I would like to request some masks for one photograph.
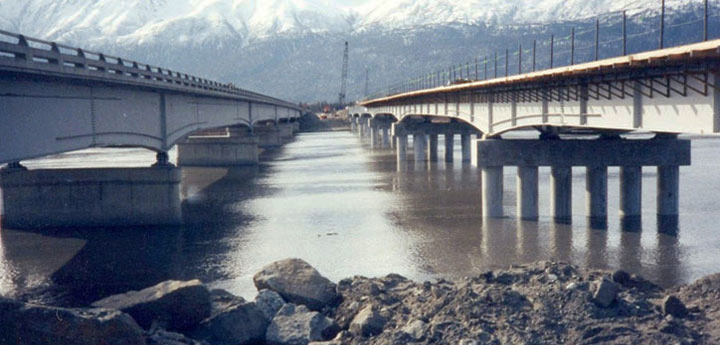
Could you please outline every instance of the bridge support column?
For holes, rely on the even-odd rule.
[[[181,169],[170,166],[147,168],[69,169],[14,171],[6,170],[0,171],[0,181],[3,192],[2,224],[5,229],[31,229],[61,227],[114,227],[137,226],[177,225],[182,222],[179,187],[181,179]]]
[[[642,212],[642,167],[638,166],[624,166],[620,168],[620,212],[621,220],[624,224],[623,228],[636,228],[631,223],[639,223]]]
[[[366,130],[364,122],[364,119],[361,119],[361,118],[357,120],[358,122],[357,126],[358,128],[358,133],[361,138],[365,136],[366,134]]]
[[[517,213],[518,217],[524,220],[538,220],[538,166],[518,166],[517,175]]]
[[[449,162],[449,163],[453,162],[454,157],[454,134],[450,132],[451,133],[445,133],[444,138],[445,136],[445,162]]]
[[[370,127],[370,131],[369,142],[371,146],[371,148],[377,148],[378,146],[379,128],[375,125],[371,125]]]
[[[253,136],[231,138],[222,139],[212,138],[201,138],[190,137],[184,142],[178,144],[178,165],[183,166],[235,166],[256,165],[259,161],[258,145],[259,141],[257,137]]]
[[[351,132],[357,132],[357,124],[356,119],[358,118],[352,117],[350,118]]]
[[[413,135],[414,155],[414,161],[427,161],[426,147],[427,149],[427,136],[424,134],[419,134],[417,133]]]
[[[504,170],[502,166],[484,166],[481,168],[482,174],[482,208],[483,216],[487,218],[501,218],[504,216],[503,207],[503,172]]]
[[[283,143],[279,127],[275,125],[270,126],[258,126],[254,127],[254,133],[258,139],[258,146],[264,149],[281,147]]]
[[[291,141],[294,137],[294,126],[293,124],[288,122],[289,123],[282,123],[278,125],[278,127],[280,131],[280,136],[283,143]]]
[[[605,166],[594,165],[586,167],[586,208],[592,227],[606,228],[607,224],[607,167]]]
[[[437,162],[438,160],[438,135],[436,134],[430,134],[428,135],[429,139],[428,156],[428,160],[432,162]]]
[[[390,148],[391,144],[390,143],[391,139],[390,138],[390,128],[388,127],[383,127],[381,131],[382,139],[382,148]]]
[[[404,134],[396,134],[395,136],[397,160],[400,162],[403,162],[407,160],[408,135]]]
[[[462,161],[465,162],[470,162],[471,160],[471,135],[469,134],[461,134],[461,139]]]
[[[679,212],[679,166],[658,166],[657,177],[657,216],[669,219],[676,218]]]
[[[572,213],[572,186],[571,182],[572,178],[572,168],[569,166],[553,166],[551,169],[550,182],[551,214],[554,219],[561,222],[570,220]]]

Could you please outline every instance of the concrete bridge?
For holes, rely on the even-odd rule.
[[[288,140],[299,127],[297,121],[304,111],[295,104],[235,87],[154,66],[0,30],[0,164],[8,163],[1,173],[3,198],[3,225],[11,227],[98,225],[135,225],[176,224],[181,221],[178,195],[179,171],[169,163],[168,151],[178,144],[178,165],[220,166],[257,164],[259,147],[276,147]],[[158,152],[155,167],[146,169],[62,170],[25,171],[20,161],[92,147],[142,147]]]
[[[572,167],[584,167],[586,171],[587,216],[602,227],[607,218],[607,171],[609,166],[620,166],[620,213],[625,224],[637,224],[641,214],[641,173],[644,166],[658,167],[657,215],[660,221],[676,227],[679,197],[679,166],[690,164],[690,141],[676,138],[679,133],[714,134],[720,132],[720,39],[695,44],[483,81],[459,81],[455,84],[389,95],[360,102],[349,109],[353,129],[376,146],[395,147],[399,163],[407,160],[408,136],[413,136],[413,158],[417,161],[438,161],[438,135],[445,135],[445,161],[453,161],[454,136],[461,135],[462,161],[477,164],[482,171],[483,215],[492,218],[503,217],[503,166],[517,166],[517,215],[524,219],[538,219],[538,167],[549,166],[551,171],[551,214],[557,221],[569,221],[571,217],[571,185]],[[506,132],[535,129],[539,136],[533,140],[502,139]],[[624,134],[638,131],[655,134],[650,140],[629,140]],[[471,143],[473,134],[479,139]]]

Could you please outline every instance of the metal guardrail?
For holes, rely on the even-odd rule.
[[[21,34],[0,30],[0,70],[49,74],[82,79],[89,79],[190,93],[244,100],[302,110],[298,105],[282,100],[214,81],[134,61],[66,45],[25,36]]]

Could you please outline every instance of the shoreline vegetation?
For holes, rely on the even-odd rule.
[[[414,282],[396,274],[375,278],[356,276],[333,283],[302,259],[287,259],[266,265],[253,279],[259,295],[251,302],[222,290],[211,290],[199,281],[167,281],[145,289],[107,297],[85,308],[62,308],[30,304],[0,297],[0,344],[212,345],[269,344],[273,345],[448,344],[472,345],[498,344],[720,344],[720,274],[708,276],[688,285],[665,290],[638,276],[621,271],[610,272],[585,270],[566,263],[547,262],[519,265],[453,281]]]

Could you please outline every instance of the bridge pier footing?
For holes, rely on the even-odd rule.
[[[641,215],[641,174],[643,166],[657,166],[657,214],[660,228],[677,227],[679,205],[679,166],[690,165],[690,141],[675,139],[652,139],[648,140],[605,139],[599,140],[477,140],[478,164],[483,173],[483,214],[488,217],[502,217],[502,200],[500,172],[504,166],[518,166],[517,200],[518,216],[525,219],[537,218],[537,166],[550,166],[550,214],[557,222],[570,222],[572,217],[572,166],[586,167],[586,211],[592,227],[607,227],[607,182],[609,166],[620,166],[620,216],[625,221],[638,222]]]
[[[35,170],[21,171],[8,169],[0,171],[0,182],[3,192],[2,224],[4,228],[15,229],[30,229],[64,227],[116,227],[177,225],[182,223],[179,188],[181,178],[180,169],[171,166],[146,168],[70,169]]]

